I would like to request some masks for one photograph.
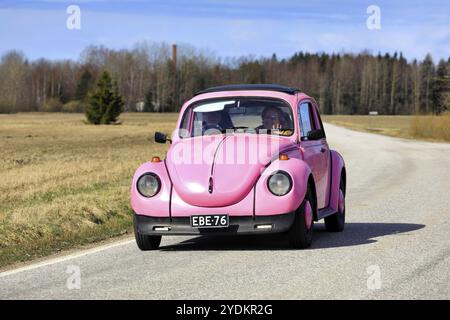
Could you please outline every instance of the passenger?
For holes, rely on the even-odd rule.
[[[283,129],[283,124],[282,126],[283,120],[283,116],[282,112],[279,108],[272,106],[268,106],[263,110],[262,114],[262,118],[263,124],[256,129],[260,129],[273,130],[273,129],[278,130]]]

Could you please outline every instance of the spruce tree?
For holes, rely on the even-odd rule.
[[[94,80],[91,73],[87,70],[85,70],[81,76],[79,81],[77,87],[75,95],[76,100],[84,101],[87,95],[93,84],[93,80]]]
[[[88,122],[95,124],[106,124],[115,123],[118,117],[123,110],[123,106],[124,104],[122,98],[119,94],[117,84],[112,79],[108,72],[103,72],[98,81],[96,89],[88,95],[86,109],[85,107],[85,112]]]
[[[450,78],[448,74],[447,66],[444,60],[441,60],[438,65],[436,73],[436,77],[434,79],[432,89],[433,90],[432,95],[433,109],[433,113],[438,114],[438,115],[445,111],[449,109],[450,95]]]

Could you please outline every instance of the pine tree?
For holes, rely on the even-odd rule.
[[[440,114],[445,111],[449,109],[450,95],[450,79],[448,73],[447,66],[444,60],[441,60],[438,65],[436,72],[436,77],[434,78],[433,85],[432,99],[433,107],[433,113]]]
[[[85,112],[88,122],[95,124],[106,124],[115,123],[118,117],[123,110],[124,103],[121,96],[119,95],[118,90],[117,83],[113,82],[111,77],[107,71],[104,71],[97,82],[97,88],[88,95],[86,109],[85,107]]]
[[[76,100],[78,100],[83,101],[86,97],[93,84],[93,80],[94,80],[91,73],[87,70],[85,70],[80,78],[79,82],[78,83],[75,95]]]

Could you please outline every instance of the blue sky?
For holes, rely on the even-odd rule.
[[[119,1],[93,0],[75,1],[53,0],[16,1],[0,0],[0,53],[13,49],[22,50],[30,60],[42,57],[53,59],[78,59],[81,52],[88,44],[104,45],[110,48],[132,48],[134,43],[145,40],[149,41],[173,43],[188,43],[198,48],[212,51],[216,56],[229,57],[245,55],[266,56],[276,53],[278,57],[288,57],[297,51],[322,52],[359,52],[367,48],[371,53],[401,51],[409,59],[422,59],[429,51],[436,60],[450,57],[450,1],[415,1],[388,1],[366,0],[354,1],[274,0],[270,1],[236,0],[191,0],[187,1],[175,0],[146,1],[142,0]],[[70,30],[66,29],[67,7],[73,3],[81,8],[81,30]],[[381,30],[370,30],[365,26],[368,16],[366,12],[368,5],[378,5],[381,10]]]

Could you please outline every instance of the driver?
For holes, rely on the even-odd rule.
[[[221,120],[222,122],[222,111],[214,111],[212,112],[205,112],[202,114],[203,118],[203,132],[213,129],[217,130],[222,131]]]

